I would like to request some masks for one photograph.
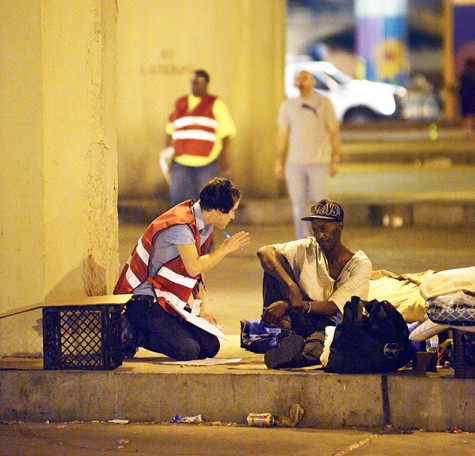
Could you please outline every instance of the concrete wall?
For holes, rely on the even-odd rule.
[[[0,312],[49,300],[64,300],[74,296],[97,295],[111,292],[118,274],[117,159],[116,118],[116,28],[117,6],[114,0],[84,0],[73,2],[58,0],[0,0],[0,27],[2,31],[0,90],[2,94],[0,108],[2,168],[1,172],[0,249],[3,259],[0,265]],[[11,331],[5,331],[5,320],[0,320],[0,355],[11,350]],[[22,319],[21,324],[14,327],[18,335],[31,329],[29,322]],[[29,351],[16,343],[14,351]]]
[[[119,0],[118,32],[118,138],[120,195],[125,198],[133,196],[168,198],[168,187],[159,168],[158,155],[163,148],[165,138],[164,127],[176,98],[188,92],[190,72],[196,68],[205,68],[211,75],[210,92],[221,96],[228,106],[237,126],[238,133],[231,143],[231,177],[248,195],[267,196],[274,194],[276,189],[273,173],[273,150],[278,109],[283,98],[283,77],[285,54],[286,0],[228,0],[224,1],[206,0]]]

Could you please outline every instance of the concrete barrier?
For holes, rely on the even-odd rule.
[[[123,365],[114,371],[80,371],[0,370],[0,421],[51,422],[125,419],[134,422],[168,422],[174,415],[191,416],[201,414],[206,421],[215,422],[245,423],[247,415],[252,412],[268,412],[277,415],[287,415],[292,402],[298,403],[307,411],[299,427],[316,428],[380,428],[389,425],[402,429],[424,429],[430,431],[442,431],[455,426],[469,432],[475,432],[474,412],[474,395],[475,379],[454,378],[452,369],[447,369],[435,374],[417,374],[412,371],[402,371],[392,374],[349,375],[327,374],[320,370],[300,371],[269,371],[262,365],[234,367],[216,366],[211,369],[200,367],[184,367],[145,362],[125,361]]]

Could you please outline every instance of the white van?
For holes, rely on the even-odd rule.
[[[338,70],[334,65],[325,61],[287,61],[285,72],[285,89],[287,98],[299,96],[299,91],[294,85],[296,73],[303,70],[309,71],[314,77],[316,81],[315,90],[330,99],[335,107],[336,113],[341,122],[363,123],[371,120],[384,119],[402,119],[406,117],[407,91],[404,87],[386,83],[354,79]]]

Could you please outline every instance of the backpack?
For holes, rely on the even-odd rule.
[[[343,319],[336,327],[325,371],[335,373],[378,373],[393,372],[406,365],[413,358],[413,350],[411,342],[408,338],[409,332],[407,325],[402,316],[393,305],[386,301],[373,300],[368,302],[362,300],[354,295],[345,305]]]

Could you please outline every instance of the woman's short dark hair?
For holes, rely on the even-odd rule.
[[[215,209],[225,213],[229,213],[236,203],[240,200],[241,196],[240,190],[233,184],[231,180],[223,178],[212,178],[203,188],[200,193],[200,203],[202,210],[206,210],[209,211]]]

